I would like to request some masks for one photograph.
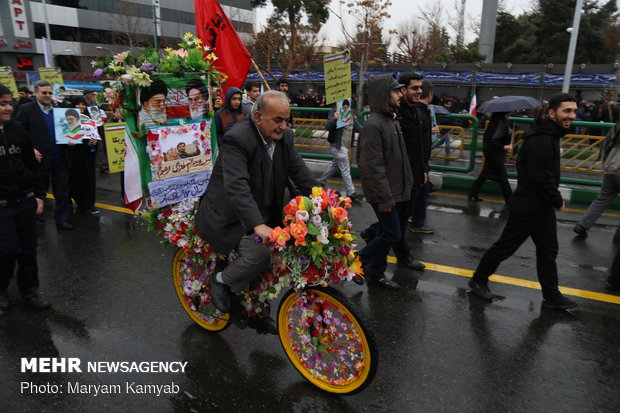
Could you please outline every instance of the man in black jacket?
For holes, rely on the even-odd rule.
[[[469,284],[473,293],[489,301],[495,297],[488,288],[488,279],[496,270],[501,262],[510,257],[530,236],[536,246],[537,272],[543,295],[543,307],[550,308],[569,309],[578,306],[574,301],[562,295],[558,288],[558,278],[556,262],[558,247],[555,210],[564,209],[565,203],[558,189],[560,180],[560,138],[566,134],[572,122],[576,119],[577,107],[576,100],[568,94],[559,94],[551,98],[544,118],[538,118],[523,138],[524,142],[517,158],[518,185],[509,203],[510,215],[501,237],[483,256]]]
[[[290,178],[307,195],[313,186],[320,186],[295,149],[292,129],[285,127],[290,115],[290,106],[286,95],[277,91],[269,91],[259,97],[253,107],[252,119],[241,119],[224,134],[221,151],[216,161],[208,187],[200,202],[196,219],[199,235],[221,254],[227,254],[234,248],[240,256],[211,278],[214,303],[220,311],[229,312],[231,307],[231,291],[240,292],[248,288],[250,282],[259,277],[269,268],[271,255],[266,245],[273,227],[281,224],[286,182]]]
[[[49,82],[39,80],[34,87],[35,101],[20,106],[16,118],[29,135],[35,154],[36,159],[40,162],[41,172],[43,174],[46,190],[51,176],[52,190],[55,199],[54,218],[58,229],[67,230],[74,229],[68,221],[70,214],[69,179],[70,174],[65,145],[56,145],[52,104],[52,88]]]
[[[12,304],[6,290],[14,273],[16,264],[18,265],[18,288],[28,305],[35,309],[42,310],[50,308],[50,304],[37,292],[39,287],[37,261],[36,215],[43,212],[43,200],[45,192],[34,155],[34,151],[28,135],[18,123],[10,118],[13,111],[11,90],[0,84],[0,313],[8,310]]]

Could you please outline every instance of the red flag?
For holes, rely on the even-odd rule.
[[[231,22],[222,9],[217,0],[195,0],[195,9],[196,17],[197,35],[203,42],[203,44],[214,50],[218,58],[214,65],[219,70],[228,76],[226,83],[226,88],[231,87],[237,87],[241,88],[247,76],[251,62],[251,56],[236,31]]]

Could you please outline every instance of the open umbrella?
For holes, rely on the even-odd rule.
[[[483,113],[506,112],[511,112],[526,109],[531,109],[536,108],[542,105],[541,102],[534,98],[526,96],[505,96],[487,101],[482,104],[478,107],[478,111]]]

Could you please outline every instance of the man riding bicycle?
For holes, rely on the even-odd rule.
[[[243,119],[226,132],[206,191],[200,201],[196,219],[199,235],[219,253],[228,255],[234,248],[239,256],[222,270],[216,270],[210,277],[213,302],[217,309],[226,313],[230,313],[233,294],[248,289],[250,282],[258,278],[269,269],[271,256],[267,244],[272,228],[281,224],[285,188],[288,178],[292,180],[299,189],[309,195],[313,186],[320,186],[294,147],[294,132],[285,125],[290,116],[290,105],[285,94],[275,91],[269,91],[260,96],[253,107],[251,119]],[[268,331],[275,330],[275,322],[268,316],[261,319],[262,328]]]

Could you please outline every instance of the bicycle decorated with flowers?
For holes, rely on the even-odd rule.
[[[351,199],[342,197],[330,189],[314,188],[311,197],[297,196],[284,207],[283,227],[275,227],[270,236],[272,256],[272,270],[264,275],[257,286],[241,294],[242,315],[250,319],[260,317],[268,307],[270,301],[280,296],[282,290],[288,289],[281,300],[277,314],[278,335],[285,352],[296,369],[312,384],[328,392],[343,394],[358,392],[371,382],[376,371],[378,359],[374,338],[351,302],[331,286],[362,277],[361,263],[352,251],[354,239],[347,214]],[[194,219],[197,203],[195,198],[149,213],[150,227],[164,237],[165,241],[179,247],[172,264],[173,280],[177,295],[184,309],[193,321],[206,330],[216,332],[226,329],[232,322],[231,314],[221,312],[216,309],[210,295],[209,275],[225,263],[235,259],[235,252],[226,257],[218,254],[197,235]]]

